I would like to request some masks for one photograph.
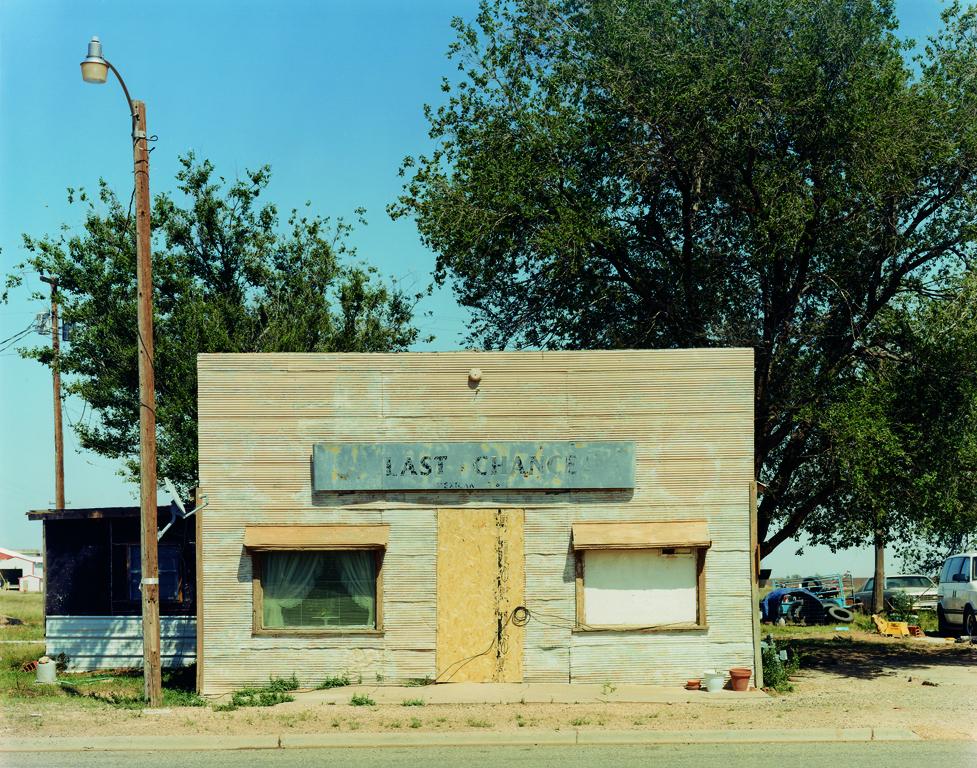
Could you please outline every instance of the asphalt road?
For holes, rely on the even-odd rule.
[[[434,748],[242,750],[238,751],[164,752],[0,753],[0,766],[7,768],[166,768],[307,768],[323,766],[347,768],[386,767],[393,768],[449,768],[487,766],[498,768],[649,768],[782,768],[786,762],[806,768],[837,768],[843,766],[898,765],[928,765],[934,768],[971,768],[977,761],[977,742],[884,742],[642,746],[438,747]]]

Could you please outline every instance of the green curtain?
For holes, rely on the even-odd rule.
[[[321,553],[309,552],[271,552],[263,555],[261,580],[262,584],[263,626],[267,628],[282,628],[286,626],[284,621],[283,610],[297,607],[309,594],[315,585],[322,564]]]
[[[342,553],[339,561],[341,573],[347,589],[354,604],[368,612],[368,619],[366,623],[370,626],[376,626],[376,569],[375,553],[371,551],[352,551]]]

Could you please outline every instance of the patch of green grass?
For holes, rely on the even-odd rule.
[[[576,727],[589,725],[591,722],[589,718],[583,717],[577,717],[570,720],[570,725]]]
[[[32,698],[49,695],[49,690],[56,686],[35,686],[34,682],[36,678],[34,672],[24,672],[20,669],[25,662],[38,659],[45,654],[45,648],[43,644],[26,644],[22,645],[18,643],[5,646],[2,653],[3,659],[0,669],[0,695],[19,698]]]
[[[836,622],[830,622],[826,624],[788,624],[781,626],[774,624],[763,626],[764,634],[770,634],[776,638],[804,637],[822,635],[832,635],[838,633],[837,627],[846,627],[848,632],[862,632],[875,633],[876,629],[870,615],[856,611],[852,622],[847,624]],[[931,619],[935,626],[935,616]],[[923,621],[922,614],[919,621]]]
[[[291,712],[279,715],[276,718],[279,723],[286,727],[291,728],[295,727],[297,724],[307,722],[313,718],[313,713],[309,709],[297,712]]]
[[[918,612],[918,625],[924,632],[931,633],[936,633],[938,630],[938,620],[936,612],[927,610]]]
[[[606,696],[616,691],[616,686],[609,682],[605,682],[602,686],[601,691],[602,695]]]
[[[407,707],[411,707],[424,706],[427,704],[423,699],[415,698],[413,699],[406,699],[402,702],[402,706]]]
[[[203,707],[208,705],[207,700],[200,696],[194,691],[186,691],[163,688],[163,705],[166,707]]]
[[[139,670],[99,671],[66,674],[59,673],[57,685],[36,685],[36,672],[21,672],[21,665],[26,661],[38,659],[44,652],[43,646],[28,646],[24,649],[18,645],[15,651],[5,651],[0,671],[0,698],[88,701],[95,707],[100,704],[123,709],[143,709],[146,705],[143,696],[143,676]],[[206,706],[208,702],[195,693],[195,666],[184,668],[162,670],[163,706],[169,708]]]
[[[423,678],[412,678],[408,679],[405,683],[405,687],[421,687],[433,684],[433,680],[429,677],[425,677]]]
[[[398,729],[402,727],[402,722],[399,720],[394,720],[387,723],[387,727],[393,729]]]
[[[470,718],[466,720],[467,725],[474,728],[487,728],[491,727],[491,723],[485,720],[473,718]]]
[[[299,682],[294,672],[290,677],[284,678],[277,678],[271,675],[267,689],[268,691],[282,692],[293,691],[299,689]]]
[[[351,685],[351,681],[348,675],[344,674],[343,675],[328,677],[323,680],[317,687],[317,689],[331,689],[341,687],[345,687]]]
[[[299,687],[299,683],[294,673],[290,677],[282,678],[271,677],[267,686],[262,688],[249,687],[233,691],[230,701],[213,707],[215,712],[233,711],[242,707],[270,707],[279,704],[294,701],[294,697],[287,692],[295,690]]]
[[[294,701],[294,697],[289,694],[279,690],[274,690],[267,688],[258,689],[252,688],[246,688],[235,691],[231,697],[230,703],[234,708],[245,707],[270,707],[282,703]]]
[[[350,700],[350,705],[355,706],[375,706],[376,702],[366,694],[354,694]]]
[[[413,729],[421,728],[423,722],[417,718],[411,718],[409,723],[409,727]]]

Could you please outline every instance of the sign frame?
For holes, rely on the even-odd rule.
[[[633,489],[635,473],[635,443],[630,441],[443,441],[439,442],[381,443],[314,443],[312,459],[312,488],[314,492],[519,490],[564,491],[590,489]]]

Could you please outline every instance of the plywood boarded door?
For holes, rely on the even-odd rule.
[[[521,682],[524,628],[515,626],[510,619],[513,609],[523,604],[525,580],[523,534],[524,512],[520,509],[438,509],[437,589],[437,643],[436,662],[439,682]]]

